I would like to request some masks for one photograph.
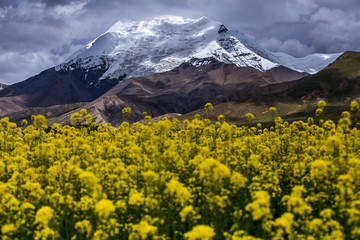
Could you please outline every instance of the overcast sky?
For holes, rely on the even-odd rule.
[[[123,19],[142,20],[152,16],[167,15],[176,15],[195,18],[205,16],[213,20],[222,22],[229,28],[241,31],[251,36],[266,48],[272,51],[282,51],[297,57],[301,57],[314,52],[331,53],[340,52],[348,50],[360,51],[360,0],[198,0],[194,1],[186,0],[0,0],[0,83],[12,83],[24,80],[46,69],[62,62],[72,53],[104,32],[117,21]]]

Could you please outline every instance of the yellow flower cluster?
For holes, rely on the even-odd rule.
[[[75,125],[67,126],[56,124],[48,127],[44,116],[33,117],[33,125],[22,124],[20,128],[6,118],[0,120],[0,227],[1,239],[236,239],[360,239],[360,130],[354,128],[350,120],[358,106],[352,102],[352,113],[344,112],[338,123],[328,120],[316,126],[313,119],[289,123],[274,117],[274,126],[268,129],[259,124],[255,127],[235,126],[227,123],[223,115],[214,124],[198,115],[193,120],[163,119],[156,123],[145,120],[145,124],[124,122],[116,129],[109,125],[81,124],[92,119],[84,110],[73,118]],[[318,108],[323,109],[325,104],[321,103]],[[254,118],[249,115],[249,121]]]

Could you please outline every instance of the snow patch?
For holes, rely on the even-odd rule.
[[[293,69],[300,72],[306,72],[312,74],[314,74],[321,70],[331,63],[335,61],[338,57],[342,55],[344,53],[327,54],[323,54],[317,53],[306,56],[302,58],[296,58],[292,56],[285,54],[286,53],[284,53],[278,52],[273,54],[277,57],[277,61],[282,65],[291,69]]]

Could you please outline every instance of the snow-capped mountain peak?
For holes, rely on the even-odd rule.
[[[155,73],[170,71],[185,62],[194,63],[193,59],[207,59],[212,58],[228,64],[234,64],[239,67],[252,67],[261,71],[266,71],[275,67],[282,65],[298,71],[311,72],[320,70],[307,65],[315,63],[318,67],[326,61],[311,57],[299,63],[295,59],[285,54],[274,54],[261,47],[257,42],[243,34],[232,30],[220,23],[205,17],[194,19],[175,16],[162,16],[147,19],[143,21],[119,21],[109,28],[106,32],[72,55],[55,69],[57,70],[79,68],[86,69],[99,67],[106,71],[100,79],[111,78],[126,78],[146,76]]]
[[[248,49],[235,35],[219,22],[213,21],[205,17],[194,19],[172,16],[162,16],[148,19],[140,22],[128,21],[120,21],[114,24],[110,29],[90,43],[85,47],[72,55],[64,63],[57,67],[57,69],[73,67],[90,68],[101,65],[106,66],[107,70],[103,75],[102,79],[107,77],[114,78],[126,75],[127,78],[149,75],[153,73],[169,71],[183,63],[188,62],[192,59],[207,58],[212,57],[219,61],[243,67],[248,66],[264,71],[274,67],[278,65]]]

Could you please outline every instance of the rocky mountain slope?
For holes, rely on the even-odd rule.
[[[205,103],[210,102],[217,104],[223,102],[232,101],[281,92],[295,85],[297,80],[308,76],[308,74],[296,72],[281,66],[272,69],[266,72],[262,72],[250,67],[244,67],[240,68],[235,65],[225,64],[213,59],[208,59],[209,63],[200,67],[196,67],[189,63],[184,63],[175,69],[168,72],[155,74],[145,77],[134,78],[127,81],[120,82],[95,101],[91,102],[84,106],[93,117],[97,123],[110,123],[116,127],[125,119],[121,110],[126,107],[132,107],[132,121],[137,121],[143,118],[143,112],[147,112],[151,116],[156,116],[168,113],[185,113],[204,107]],[[62,119],[70,119],[68,116]],[[288,82],[283,82],[285,78]]]
[[[39,74],[24,81],[9,86],[0,92],[0,115],[18,111],[31,107],[43,107],[80,102],[86,102],[93,101],[120,81],[117,79],[111,79],[107,78],[96,84],[90,84],[97,79],[106,71],[103,68],[97,67],[96,68],[82,69],[74,69],[70,71],[65,70],[57,71],[53,68],[44,71]]]

